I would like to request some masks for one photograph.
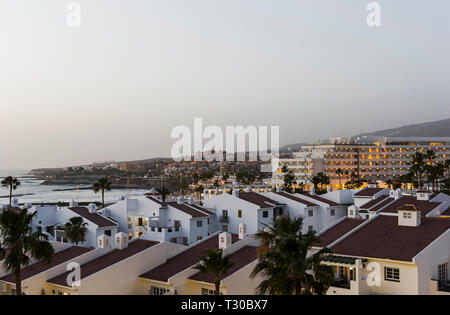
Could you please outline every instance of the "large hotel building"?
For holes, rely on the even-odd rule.
[[[284,166],[293,171],[298,184],[303,183],[308,190],[311,186],[309,178],[320,172],[325,173],[331,180],[331,187],[336,188],[345,183],[352,172],[358,174],[362,180],[381,180],[392,179],[408,173],[414,152],[425,152],[430,149],[434,150],[436,155],[435,161],[441,162],[450,158],[450,138],[436,137],[432,138],[418,137],[363,137],[351,139],[336,138],[324,143],[304,145],[300,152],[295,153],[293,157],[278,159],[279,169],[273,173],[273,184],[282,185],[283,174],[281,170]],[[335,171],[341,168],[344,172],[348,171],[348,175],[337,175]]]

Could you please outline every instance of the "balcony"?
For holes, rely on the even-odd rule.
[[[349,280],[345,278],[340,278],[342,279],[335,279],[331,286],[334,287],[346,289],[349,289],[350,291],[351,286],[350,284],[350,280]]]
[[[220,216],[219,221],[220,219],[220,222],[224,223],[228,223],[229,221],[229,217],[227,216]]]

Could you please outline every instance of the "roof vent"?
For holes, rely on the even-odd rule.
[[[33,206],[34,205],[30,202],[29,202],[25,204],[25,208],[27,209],[31,209]]]
[[[245,192],[251,192],[252,190],[251,186],[247,186],[249,187],[246,187]]]
[[[332,192],[332,187],[330,186],[327,187],[327,191],[328,193]]]
[[[276,188],[276,192],[278,193],[282,192],[282,187],[281,186],[277,186]]]
[[[188,203],[190,204],[194,204],[194,199],[191,195],[188,199]]]
[[[238,198],[239,198],[239,190],[237,189],[233,189],[232,194],[233,197]]]
[[[178,198],[177,196],[177,203],[179,204],[183,204],[184,202],[184,197],[183,196],[179,196]]]
[[[88,209],[89,213],[95,214],[97,212],[97,208],[95,204],[94,203],[90,203],[88,206]]]
[[[310,192],[310,194],[314,196],[315,194],[315,188],[313,187],[311,187]]]

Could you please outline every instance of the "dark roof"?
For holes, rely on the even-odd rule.
[[[212,211],[204,208],[202,206],[192,203],[194,204],[189,204],[189,206],[193,207],[199,210],[208,214],[209,215],[213,215],[216,213]]]
[[[432,202],[424,200],[417,200],[417,198],[412,196],[402,196],[402,197],[396,200],[391,204],[385,208],[380,212],[385,213],[397,213],[398,209],[403,206],[407,204],[410,204],[415,206],[416,207],[421,209],[422,213],[422,215],[426,215],[426,214],[440,205],[442,203],[436,202]]]
[[[142,278],[159,281],[167,282],[169,278],[178,273],[194,265],[199,262],[208,249],[218,249],[219,241],[219,235],[216,235],[207,240],[196,243],[183,252],[169,259],[163,264],[145,273],[140,276]],[[238,235],[232,233],[232,239],[233,243],[238,241]]]
[[[102,216],[97,213],[90,213],[88,209],[84,207],[70,207],[69,209],[87,220],[99,226],[100,227],[108,227],[117,226],[117,223],[107,218]]]
[[[279,204],[278,202],[260,194],[253,192],[240,192],[239,194],[239,198],[251,203],[252,203],[262,208],[265,208],[272,207]]]
[[[316,207],[320,206],[314,203],[294,195],[284,192],[278,192],[277,194],[281,196],[298,202],[303,204],[307,206],[312,206]]]
[[[158,244],[158,242],[151,241],[139,239],[137,239],[129,243],[127,247],[121,250],[117,249],[93,260],[86,263],[81,266],[81,279],[85,278],[119,262],[132,256],[149,248]],[[66,279],[69,272],[67,272],[62,274],[47,281],[47,282],[63,286],[67,286]]]
[[[21,277],[22,281],[47,270],[71,260],[94,249],[92,248],[83,247],[77,246],[72,246],[68,248],[58,252],[53,255],[51,263],[47,264],[44,260],[27,266],[21,269]],[[15,283],[15,274],[8,274],[10,275],[3,276],[0,280]]]
[[[445,210],[441,211],[441,215],[447,216],[450,215],[450,204]]]
[[[421,225],[417,227],[398,226],[398,216],[380,215],[379,216],[344,239],[330,249],[337,255],[346,255],[360,257],[365,257],[396,260],[403,261],[410,261],[434,240],[450,228],[450,219],[432,218],[422,218]]]
[[[235,264],[230,268],[226,274],[220,277],[220,281],[228,277],[234,273],[257,259],[257,248],[252,246],[246,246],[241,249],[233,253],[231,257],[230,261]],[[214,283],[214,276],[211,274],[205,274],[198,272],[188,279],[199,281],[210,283]]]
[[[315,245],[317,246],[326,247],[358,226],[366,220],[361,219],[349,218],[345,219],[318,236],[321,243]]]
[[[316,200],[327,204],[331,206],[338,206],[341,205],[335,202],[319,196],[317,195],[306,194],[308,195],[307,196]]]
[[[179,204],[176,202],[169,202],[166,204],[177,209],[193,217],[207,217],[208,215],[203,212],[199,211],[190,205],[185,203]]]
[[[421,209],[417,207],[413,204],[405,204],[403,205],[396,210],[400,211],[421,211]]]
[[[387,198],[373,207],[367,210],[376,212],[379,211],[381,209],[394,201],[394,198],[391,197]]]
[[[368,210],[370,209],[382,201],[389,197],[389,195],[383,195],[375,199],[369,201],[361,206],[360,209],[364,209]]]
[[[359,197],[371,197],[375,195],[377,193],[384,189],[385,188],[365,188],[354,194],[354,196]]]

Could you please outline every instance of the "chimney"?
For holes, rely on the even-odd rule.
[[[69,207],[72,208],[73,207],[77,207],[77,202],[76,204],[75,200],[71,200],[69,203]]]
[[[25,208],[27,209],[31,209],[33,206],[34,205],[30,202],[29,202],[25,204]]]
[[[310,192],[310,194],[314,196],[315,194],[315,188],[313,187],[311,187]]]
[[[232,245],[232,237],[230,233],[226,232],[223,232],[219,234],[219,249],[225,249]]]
[[[88,209],[89,213],[95,214],[97,212],[96,208],[97,209],[96,205],[94,203],[90,203],[88,206]]]
[[[416,192],[417,201],[418,200],[429,201],[430,199],[430,193],[426,190],[420,190]]]
[[[277,186],[276,188],[276,192],[278,193],[282,192],[282,187],[281,186]]]
[[[19,207],[19,202],[17,198],[13,198],[11,204],[12,207]]]
[[[194,204],[194,199],[191,195],[188,199],[188,204]]]
[[[184,197],[182,196],[178,196],[177,199],[177,203],[179,204],[183,204],[184,202]]]
[[[233,189],[232,194],[233,197],[238,198],[239,198],[239,190],[237,189]]]
[[[330,186],[327,187],[327,191],[328,193],[332,192],[332,187]]]
[[[377,182],[369,182],[368,184],[368,188],[377,188],[378,186]]]
[[[244,239],[244,238],[247,234],[247,228],[246,224],[242,223],[240,223],[238,228],[239,230],[239,238],[240,240]]]
[[[417,227],[420,226],[421,222],[421,209],[419,208],[413,204],[404,204],[404,205],[400,207],[397,209],[398,213],[398,225],[401,226]]]
[[[399,188],[395,190],[394,193],[394,199],[396,200],[402,197],[402,190]]]
[[[115,234],[116,246],[116,248],[120,250],[124,249],[128,247],[128,238],[127,234],[123,233],[124,232],[120,232]]]
[[[248,186],[245,190],[245,192],[251,192],[252,190],[251,186]]]
[[[97,246],[98,248],[107,249],[111,247],[111,241],[110,237],[104,234],[98,236],[97,241]]]

